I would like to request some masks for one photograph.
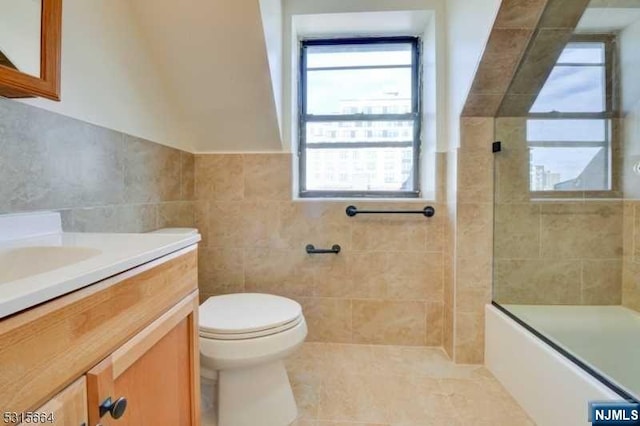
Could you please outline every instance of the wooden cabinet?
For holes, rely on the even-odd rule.
[[[199,378],[197,260],[196,246],[192,246],[44,304],[0,320],[0,405],[3,411],[21,413],[40,410],[61,410],[54,425],[79,426],[84,422],[89,426],[150,425],[199,426]],[[122,409],[122,398],[126,398],[126,408],[119,420],[114,420],[107,409],[109,398]],[[86,419],[78,421],[84,414]]]
[[[41,415],[47,417],[52,416],[39,424],[50,424],[51,418],[56,426],[79,426],[86,425],[88,421],[87,408],[87,395],[86,378],[83,376],[54,397],[48,402],[34,411],[34,415]],[[21,426],[31,425],[35,422],[28,422],[20,423]]]
[[[199,394],[198,353],[193,351],[193,341],[198,339],[196,314],[198,303],[197,293],[185,299],[125,344],[87,373],[88,387],[89,425],[148,426],[163,425],[186,426],[199,424]],[[121,417],[114,419],[112,414],[104,407],[122,400],[126,401],[126,408]],[[115,413],[116,418],[121,413]]]

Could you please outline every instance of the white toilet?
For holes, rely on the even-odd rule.
[[[201,376],[205,379],[218,380],[217,421],[218,426],[287,426],[297,418],[297,409],[283,360],[302,344],[307,334],[307,326],[300,306],[297,302],[280,296],[252,293],[243,293],[211,297],[200,306],[199,312]]]
[[[283,360],[302,344],[307,334],[307,328],[301,306],[295,301],[279,296],[254,293],[240,293],[210,297],[199,308],[200,361],[202,382],[217,382],[217,426],[287,426],[297,418],[297,408]],[[153,232],[169,234],[192,234],[198,231],[192,228],[165,228]]]

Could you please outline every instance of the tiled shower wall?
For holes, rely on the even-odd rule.
[[[529,191],[529,154],[526,139],[526,118],[497,118],[496,123],[496,139],[502,141],[503,149],[496,157],[495,250],[495,274],[494,299],[501,303],[532,304],[615,305],[621,303],[623,248],[623,202],[618,198],[609,201],[603,198],[579,198],[559,200],[543,199],[531,199]]]
[[[435,203],[436,215],[430,219],[416,215],[379,215],[346,217],[346,205],[354,204],[361,208],[410,209],[422,208],[426,203],[376,203],[354,200],[350,202],[326,201],[292,201],[291,154],[196,155],[195,164],[196,223],[204,237],[200,252],[200,288],[202,297],[233,292],[265,292],[293,298],[302,304],[309,329],[308,341],[441,346],[443,339],[443,226],[446,215],[445,207]],[[304,249],[308,243],[324,249],[338,243],[343,249],[338,255],[307,255]]]
[[[634,107],[625,112],[624,124],[625,156],[623,179],[623,187],[625,196],[624,213],[624,255],[623,272],[622,303],[627,307],[640,311],[640,100]]]
[[[63,215],[63,226],[66,231],[123,232],[143,232],[166,226],[193,226],[193,176],[194,158],[191,154],[10,100],[0,97],[0,214],[44,210],[60,210]]]

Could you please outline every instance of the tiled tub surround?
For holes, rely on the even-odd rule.
[[[622,305],[640,312],[640,201],[627,201],[624,205],[624,258],[622,276],[623,281],[622,290]]]
[[[448,212],[445,218],[444,295],[444,337],[443,348],[457,363],[482,363],[484,350],[484,306],[491,301],[492,276],[493,200],[493,156],[490,149],[493,138],[493,119],[481,117],[462,117],[460,125],[461,144],[447,152],[446,181],[446,205]]]
[[[639,101],[625,112],[624,125],[625,158],[623,175],[623,187],[625,196],[624,211],[624,252],[623,271],[622,302],[625,306],[640,312],[640,101]]]
[[[193,176],[194,154],[167,147],[4,98],[0,99],[0,214],[40,210],[60,210],[63,215],[63,226],[66,231],[123,232],[143,232],[166,226],[193,226]]]
[[[608,200],[604,198],[590,199],[585,197],[561,200],[542,199],[532,200],[529,191],[529,159],[525,134],[526,118],[497,118],[496,123],[496,138],[502,141],[503,151],[496,155],[496,178],[494,299],[500,303],[525,304],[539,304],[616,305],[622,302],[623,226],[623,202],[618,199]]]
[[[202,297],[233,292],[265,292],[293,298],[302,304],[309,327],[308,341],[379,344],[422,345],[441,346],[443,339],[443,226],[446,210],[435,203],[436,215],[432,218],[410,215],[379,215],[346,217],[346,205],[355,204],[359,207],[398,209],[423,207],[425,202],[407,203],[399,202],[377,203],[355,200],[350,202],[291,200],[291,154],[217,154],[195,155],[196,222],[203,236],[200,253],[200,289]],[[307,243],[323,248],[339,243],[343,249],[339,255],[307,255],[304,249]]]

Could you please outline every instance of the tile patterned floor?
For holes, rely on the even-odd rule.
[[[300,414],[294,426],[455,426],[463,425],[490,426],[533,426],[534,424],[494,377],[483,366],[466,366],[453,364],[441,349],[417,347],[379,346],[341,344],[307,343],[286,362]]]

